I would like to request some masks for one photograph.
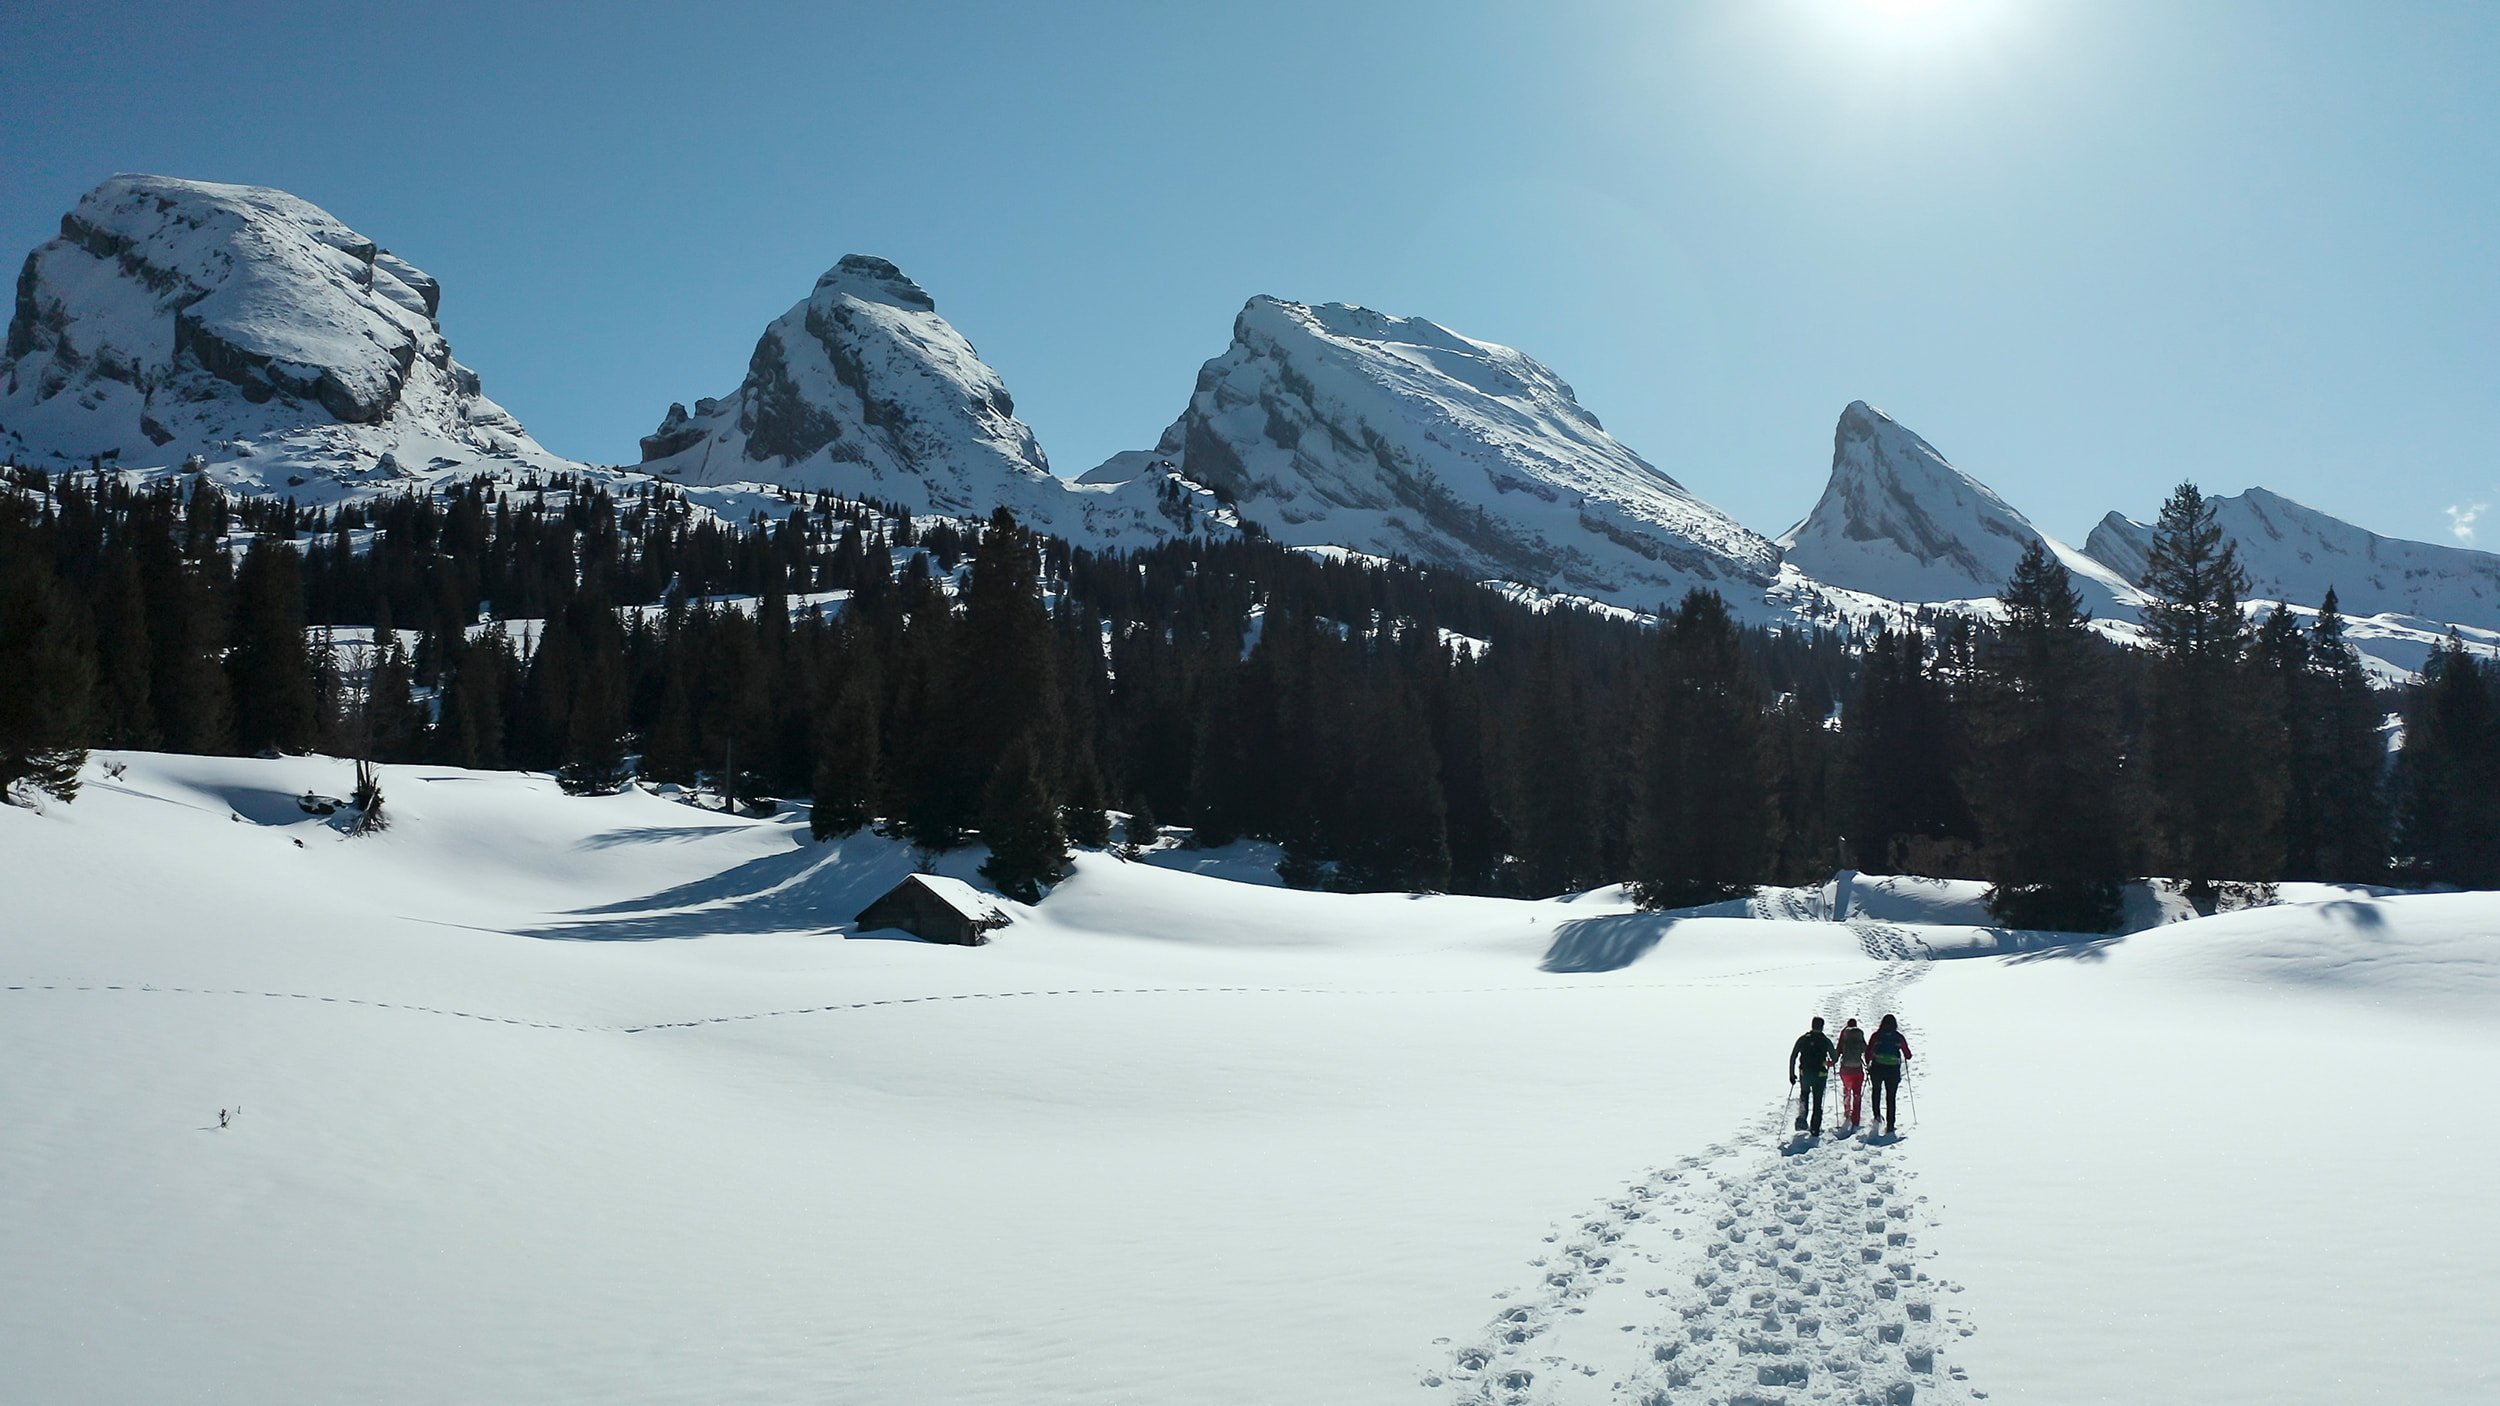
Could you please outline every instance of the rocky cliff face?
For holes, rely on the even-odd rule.
[[[310,203],[278,190],[122,174],[92,190],[63,220],[61,236],[33,250],[22,269],[0,369],[0,448],[32,462],[202,466],[244,491],[323,490],[372,480],[442,473],[475,459],[554,461],[482,388],[477,375],[455,361],[436,321],[442,291],[435,280]]]
[[[1844,409],[1836,426],[1831,477],[1811,514],[1780,539],[1790,565],[1823,583],[1903,602],[1922,603],[1993,598],[2032,541],[2042,541],[2066,563],[2090,603],[2106,611],[2136,594],[2116,573],[2044,534],[1991,490],[1952,465],[1924,439],[1861,400]]]
[[[2237,545],[2239,559],[2250,575],[2250,601],[2284,601],[2314,609],[2331,587],[2338,594],[2340,609],[2348,616],[2394,615],[2439,625],[2460,625],[2483,631],[2500,630],[2500,555],[2470,549],[2384,537],[2260,487],[2213,499],[2217,524]],[[2089,534],[2086,552],[2132,583],[2142,584],[2153,529],[2113,511]]]
[[[1467,338],[1430,322],[1342,304],[1306,305],[1260,296],[1237,317],[1231,348],[1203,366],[1188,405],[1153,449],[1120,454],[1083,477],[1089,485],[1117,484],[1162,463],[1215,490],[1281,542],[1408,556],[1470,572],[1637,606],[1654,606],[1699,585],[1757,599],[1779,576],[1779,551],[1613,439],[1552,371],[1513,349]]]
[[[727,396],[671,405],[657,430],[642,439],[645,471],[693,484],[754,480],[883,500],[922,514],[981,516],[1002,505],[1041,530],[1096,543],[1135,543],[1190,530],[1224,530],[1231,519],[1210,493],[1167,469],[1145,476],[1135,486],[1080,488],[1054,476],[1000,377],[941,314],[925,290],[885,259],[853,253],[820,278],[809,296],[764,329],[739,388]]]

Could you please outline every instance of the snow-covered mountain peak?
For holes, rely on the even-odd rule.
[[[1983,599],[1996,595],[2031,542],[2042,541],[2065,562],[2096,607],[2118,604],[2136,593],[2113,572],[2043,533],[1991,489],[1957,468],[1923,438],[1865,401],[1852,401],[1837,421],[1830,479],[1813,511],[1780,540],[1788,563],[1826,584],[1912,603]]]
[[[796,486],[878,496],[923,511],[971,515],[996,505],[999,485],[1049,480],[1048,463],[997,374],[936,308],[927,292],[885,259],[853,253],[818,279],[809,296],[769,325],[757,342],[744,382],[728,396],[698,402],[691,417],[673,407],[658,433],[646,440],[646,469],[697,483],[763,478]]]
[[[247,491],[279,491],[318,476],[340,482],[487,457],[549,458],[453,357],[435,319],[443,295],[437,281],[312,203],[278,190],[124,173],[97,186],[63,219],[61,236],[36,248],[26,259],[0,370],[0,447],[36,462],[104,460],[128,468],[193,463]]]
[[[816,281],[815,292],[820,293],[830,289],[863,303],[876,303],[916,312],[935,312],[934,298],[890,261],[872,255],[848,254]]]
[[[1427,320],[1343,304],[1305,304],[1264,296],[1250,299],[1235,320],[1231,347],[1203,366],[1188,406],[1151,450],[1120,454],[1085,475],[1086,484],[1120,483],[1147,466],[1167,463],[1219,491],[1281,541],[1411,558],[1628,605],[1654,605],[1696,585],[1758,592],[1778,577],[1778,551],[1609,436],[1558,375],[1515,349],[1467,337]]]
[[[740,385],[728,395],[671,405],[655,432],[643,438],[644,470],[690,484],[760,481],[878,500],[924,515],[980,517],[1003,505],[1037,529],[1098,545],[1139,545],[1179,533],[1230,529],[1231,516],[1208,491],[1168,466],[1143,465],[1133,484],[1083,488],[1056,477],[998,374],[940,313],[931,295],[889,260],[851,253],[818,278],[808,296],[764,328]]]
[[[2500,630],[2500,555],[2460,547],[2388,538],[2258,486],[2238,495],[2211,497],[2217,525],[2237,544],[2237,554],[2250,579],[2248,599],[2316,607],[2331,587],[2347,617],[2404,616],[2437,626],[2460,625],[2483,631]],[[2086,551],[2126,579],[2141,584],[2152,537],[2152,527],[2111,511],[2086,539]]]

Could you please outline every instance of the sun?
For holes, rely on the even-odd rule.
[[[2013,7],[2004,0],[1810,0],[1825,16],[1830,32],[1867,52],[1897,55],[1917,52],[1937,59],[1985,38],[1985,33],[1999,29]]]

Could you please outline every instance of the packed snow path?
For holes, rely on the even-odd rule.
[[[1953,1338],[1975,1331],[1938,1297],[1959,1289],[1921,1269],[1914,1236],[1928,1221],[1900,1140],[1840,1127],[1840,1086],[1833,1080],[1821,1139],[1793,1132],[1796,1101],[1786,1097],[1729,1140],[1649,1173],[1622,1194],[1546,1238],[1557,1248],[1532,1262],[1542,1279],[1531,1289],[1506,1292],[1492,1323],[1423,1379],[1463,1406],[1612,1402],[1768,1406],[1791,1402],[1880,1403],[1885,1406],[1984,1399],[1948,1357]],[[1822,1008],[1832,1028],[1852,1014],[1870,1026],[1925,969],[1922,962],[1893,961],[1872,978],[1835,991]]]

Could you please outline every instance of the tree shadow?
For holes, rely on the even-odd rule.
[[[1649,913],[1631,913],[1572,919],[1557,925],[1554,938],[1539,965],[1541,970],[1562,973],[1593,973],[1619,970],[1632,964],[1652,949],[1675,924],[1675,918]]]
[[[2065,960],[2090,962],[2105,961],[2110,951],[2126,940],[2125,935],[2097,935],[2030,932],[2010,935],[2024,942],[2024,948],[2007,956],[2008,964],[2025,964],[2042,961]]]
[[[2322,913],[2347,920],[2355,927],[2374,929],[2386,928],[2388,920],[2384,910],[2377,902],[2367,899],[2330,900],[2317,906]]]
[[[607,849],[638,844],[686,843],[738,833],[742,827],[732,825],[650,826],[613,830],[591,836],[581,842],[583,849]]]
[[[801,932],[830,933],[851,923],[858,913],[916,869],[913,854],[907,847],[881,843],[806,845],[786,853],[760,857],[721,872],[634,899],[580,909],[560,916],[574,920],[514,931],[523,936],[564,941],[642,941]]]

